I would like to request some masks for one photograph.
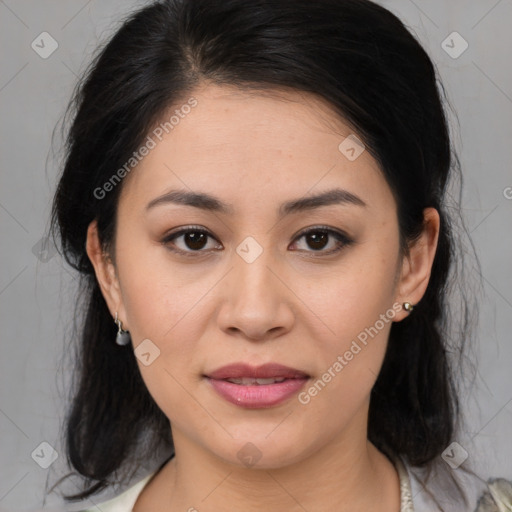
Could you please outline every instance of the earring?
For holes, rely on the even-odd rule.
[[[411,303],[407,302],[404,302],[403,305],[403,309],[405,309],[409,313],[413,311],[414,307]]]
[[[122,323],[118,318],[118,314],[116,311],[115,318],[115,322],[118,327],[118,331],[116,337],[116,344],[122,346],[126,345],[130,343],[130,336],[129,331],[123,330],[122,327]]]

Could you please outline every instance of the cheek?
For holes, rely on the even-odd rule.
[[[316,340],[323,345],[318,346],[315,356],[318,363],[318,374],[314,375],[310,385],[298,396],[303,408],[304,418],[323,418],[323,422],[315,430],[319,436],[324,431],[335,435],[341,425],[347,425],[360,413],[364,416],[363,411],[382,366],[386,351],[388,338],[395,310],[384,305],[385,301],[371,300],[356,308],[350,300],[330,309],[330,315],[326,320],[335,332],[336,336],[325,336]]]
[[[173,423],[179,424],[185,410],[200,417],[200,410],[194,411],[195,404],[187,390],[192,389],[198,378],[197,365],[197,340],[201,339],[204,326],[200,323],[205,316],[204,308],[206,301],[199,301],[209,287],[205,287],[205,283],[183,284],[180,279],[167,276],[165,269],[153,266],[144,272],[131,274],[123,283],[123,297],[132,341],[141,375],[149,392],[159,407]],[[176,411],[181,411],[180,416],[175,416]],[[149,357],[143,355],[149,353]]]
[[[162,248],[142,246],[124,254],[118,263],[123,302],[126,312],[127,321],[133,338],[138,339],[150,338],[162,343],[164,339],[171,339],[175,342],[180,343],[173,335],[186,325],[190,327],[195,325],[202,301],[214,283],[214,275],[208,271],[199,272],[191,267],[181,267],[171,262]],[[188,339],[194,339],[191,331]]]
[[[340,400],[348,406],[348,411],[357,408],[369,393],[379,373],[385,355],[389,333],[397,311],[397,306],[393,307],[395,292],[396,260],[393,256],[397,251],[398,238],[390,237],[374,244],[367,243],[365,250],[360,250],[349,257],[327,278],[323,279],[320,286],[304,286],[305,293],[303,299],[313,312],[318,312],[322,321],[319,330],[312,334],[317,341],[320,374],[315,377],[321,380],[316,390],[311,390],[319,407],[328,407],[330,399]],[[392,256],[383,258],[384,254]],[[324,392],[324,384],[328,391]],[[344,411],[338,410],[339,415]],[[305,277],[305,281],[311,278]]]
[[[315,275],[304,270],[296,288],[301,291],[301,298],[309,307],[312,312],[318,313],[331,339],[339,340],[340,344],[335,344],[337,348],[355,338],[367,328],[374,325],[377,320],[393,306],[395,295],[395,283],[397,271],[397,248],[391,236],[391,240],[381,240],[379,244],[364,242],[365,247],[360,246],[350,253],[335,267],[328,273],[321,271]],[[379,323],[380,330],[386,335],[386,331]],[[394,310],[386,316],[394,317]]]

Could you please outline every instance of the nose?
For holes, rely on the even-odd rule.
[[[219,327],[229,335],[234,335],[254,341],[263,341],[276,338],[291,330],[295,317],[291,301],[293,294],[287,282],[290,278],[285,275],[280,266],[267,255],[267,250],[263,252],[256,260],[249,263],[234,253],[234,267],[226,277],[227,281],[224,285],[223,302],[218,317]]]

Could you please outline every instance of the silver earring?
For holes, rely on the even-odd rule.
[[[409,313],[413,311],[414,307],[411,303],[407,302],[404,302],[403,304],[403,308]]]
[[[122,346],[126,345],[130,343],[130,336],[129,331],[123,330],[122,327],[122,323],[118,318],[118,314],[116,311],[115,318],[115,322],[118,327],[118,331],[116,337],[116,343],[121,346]]]

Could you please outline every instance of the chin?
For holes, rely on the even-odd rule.
[[[299,433],[283,432],[279,435],[274,431],[269,435],[270,430],[257,431],[254,435],[250,435],[246,429],[245,435],[234,436],[235,440],[230,438],[221,446],[210,446],[210,450],[218,457],[229,463],[241,468],[266,470],[284,468],[307,458],[309,452],[313,453],[318,448],[314,446],[308,446],[308,440],[304,439]]]

